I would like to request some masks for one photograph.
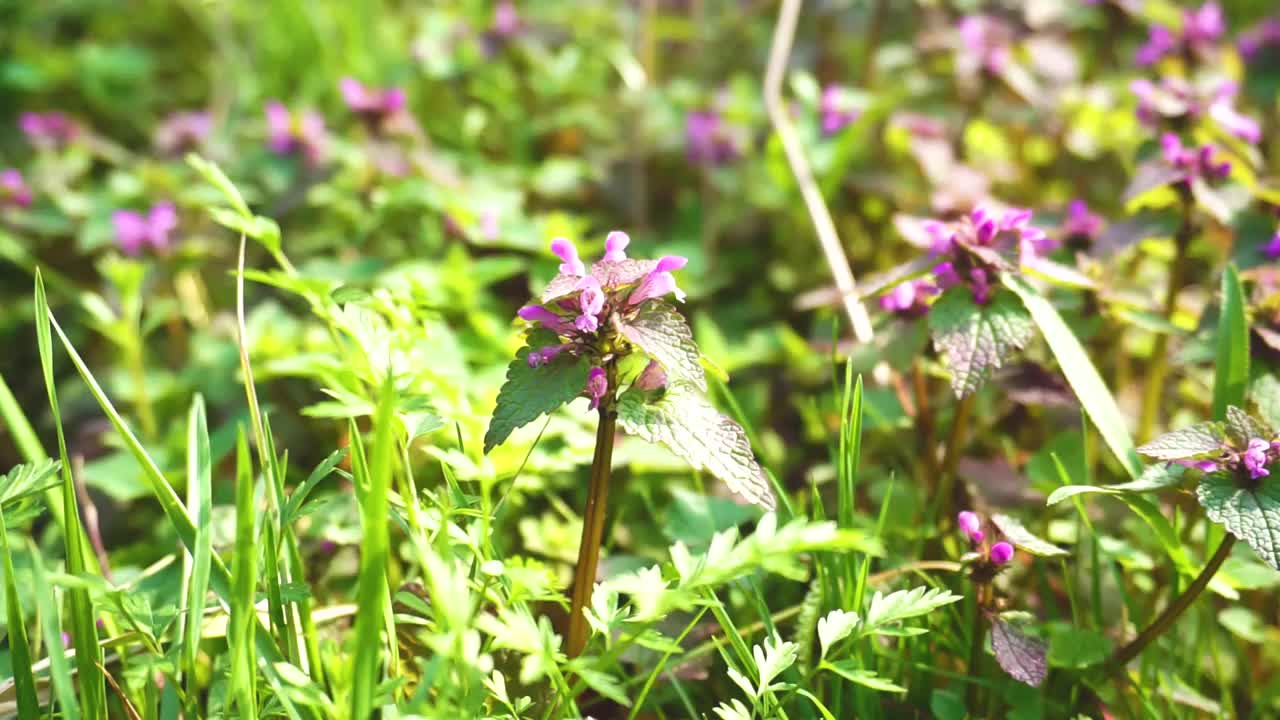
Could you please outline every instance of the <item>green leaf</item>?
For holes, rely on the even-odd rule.
[[[188,437],[187,476],[188,511],[194,515],[196,534],[190,573],[187,579],[187,587],[183,657],[183,671],[186,675],[188,697],[194,698],[197,691],[197,655],[199,651],[212,556],[212,463],[204,400],[198,393],[193,400],[189,413]],[[194,699],[189,706],[194,711]]]
[[[772,510],[775,502],[767,479],[754,457],[745,431],[735,422],[717,411],[706,397],[686,383],[673,383],[658,399],[650,401],[650,393],[634,389],[623,394],[618,403],[618,422],[625,431],[648,442],[666,446],[697,470],[705,469],[727,485],[729,489],[750,501]]]
[[[1275,374],[1269,373],[1257,377],[1252,384],[1249,394],[1257,408],[1261,418],[1274,427],[1280,427],[1280,383]]]
[[[667,373],[669,381],[682,381],[690,383],[705,392],[707,387],[698,349],[689,326],[684,318],[674,306],[662,301],[651,301],[645,303],[633,318],[620,324],[624,336],[646,354],[659,362]]]
[[[1220,451],[1227,440],[1222,425],[1215,422],[1205,422],[1164,434],[1138,448],[1139,453],[1162,460],[1176,460],[1192,458]]]
[[[1023,279],[1013,274],[1004,274],[1004,284],[1017,294],[1035,322],[1082,406],[1112,452],[1132,478],[1138,478],[1142,472],[1142,463],[1136,454],[1124,417],[1107,387],[1078,340],[1049,301]]]
[[[1033,687],[1039,686],[1047,676],[1046,647],[1043,641],[1025,634],[1011,624],[999,617],[992,617],[992,647],[998,663],[1005,672],[1015,679]]]
[[[883,627],[907,619],[924,615],[946,605],[961,600],[962,596],[953,594],[944,589],[921,586],[910,590],[898,590],[886,596],[878,591],[872,597],[859,633],[863,636],[877,632]]]
[[[874,672],[857,666],[858,660],[844,660],[834,663],[824,662],[820,667],[831,671],[849,681],[867,688],[882,692],[906,692],[906,689],[878,676]]]
[[[1261,644],[1267,640],[1266,623],[1254,612],[1247,608],[1238,606],[1223,609],[1218,615],[1218,620],[1221,625],[1233,634],[1247,642],[1255,644]]]
[[[57,461],[46,459],[42,462],[17,465],[0,478],[0,505],[10,505],[57,486],[62,481],[56,474],[60,467]]]
[[[1108,657],[1112,649],[1112,642],[1108,637],[1095,630],[1083,628],[1067,627],[1051,635],[1047,657],[1050,666],[1076,669],[1088,667],[1101,662]]]
[[[527,358],[531,351],[560,342],[553,332],[537,329],[528,335],[528,344],[518,354],[508,367],[506,380],[498,395],[496,406],[484,439],[484,452],[487,453],[507,439],[514,430],[550,413],[579,396],[584,389],[590,370],[590,362],[584,357],[575,357],[567,353],[562,353],[550,362],[536,368],[530,367]]]
[[[1069,485],[1058,488],[1046,499],[1046,505],[1051,506],[1074,496],[1091,493],[1102,493],[1116,495],[1127,493],[1140,493],[1157,491],[1179,485],[1185,477],[1186,468],[1172,463],[1162,463],[1146,467],[1138,479],[1125,483],[1102,486],[1078,485]]]
[[[1016,518],[1002,514],[996,514],[991,517],[992,522],[1006,538],[1010,542],[1017,547],[1033,555],[1044,557],[1060,557],[1069,556],[1069,552],[1040,538],[1032,533]]]
[[[1214,473],[1205,477],[1197,489],[1197,496],[1209,519],[1222,525],[1230,532],[1247,543],[1272,569],[1280,570],[1280,481],[1270,478],[1255,487],[1241,487],[1230,473]]]
[[[632,703],[628,697],[622,684],[616,677],[600,670],[590,669],[581,664],[575,664],[572,672],[590,688],[601,695],[624,707],[630,707]]]
[[[7,630],[7,642],[19,717],[38,717],[40,713],[32,662],[31,649],[27,633],[26,621],[18,592],[11,551],[8,541],[5,519],[2,507],[0,507],[0,560],[3,564]]]
[[[1250,439],[1259,438],[1270,440],[1275,434],[1274,430],[1262,422],[1252,417],[1238,407],[1233,405],[1227,407],[1226,414],[1225,429],[1229,438],[1240,448],[1246,447]]]
[[[1245,308],[1245,298],[1238,273],[1234,265],[1229,265],[1222,278],[1221,287],[1222,297],[1216,341],[1215,380],[1213,390],[1213,417],[1218,420],[1226,419],[1227,406],[1233,405],[1241,407],[1245,406],[1246,390],[1249,379],[1249,331]]]
[[[1030,341],[1034,333],[1034,326],[1028,313],[1007,293],[999,292],[985,305],[975,305],[967,288],[957,286],[947,291],[932,307],[929,314],[929,327],[936,350],[945,355],[952,375],[952,386],[959,398],[976,391],[995,369],[999,368]]]

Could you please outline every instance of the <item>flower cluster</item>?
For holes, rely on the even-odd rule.
[[[20,207],[28,207],[32,201],[32,194],[23,177],[18,170],[10,168],[0,171],[0,205],[8,204]]]
[[[277,101],[267,102],[265,109],[267,128],[267,145],[274,153],[282,155],[301,153],[309,165],[318,165],[323,159],[328,142],[323,116],[313,111],[307,111],[292,113],[281,103]]]
[[[1013,31],[1006,22],[994,16],[977,14],[965,16],[958,25],[960,44],[957,56],[957,68],[963,75],[971,75],[982,69],[994,75],[1000,75],[1010,63],[1012,56],[1011,48]]]
[[[1068,204],[1066,219],[1065,217],[1061,230],[1064,237],[1083,239],[1087,241],[1092,241],[1097,239],[1101,233],[1103,226],[1103,219],[1098,215],[1090,211],[1084,200],[1076,198]]]
[[[689,112],[686,118],[686,150],[688,159],[691,164],[707,166],[718,166],[723,165],[737,158],[740,153],[739,144],[728,126],[721,113],[714,110]]]
[[[387,88],[369,88],[350,76],[340,79],[339,88],[344,101],[349,109],[375,128],[379,127],[386,119],[402,111],[406,103],[406,96],[403,89],[393,87]]]
[[[1211,144],[1204,144],[1196,148],[1185,147],[1176,133],[1165,133],[1161,138],[1161,149],[1164,160],[1172,167],[1182,172],[1182,182],[1189,182],[1196,178],[1211,179],[1221,179],[1227,177],[1231,170],[1230,160],[1219,159],[1217,149]]]
[[[980,206],[962,218],[959,223],[949,224],[936,220],[927,221],[923,226],[930,239],[929,256],[939,261],[931,270],[932,280],[913,280],[896,285],[879,302],[884,309],[909,316],[917,316],[927,311],[928,299],[951,287],[963,284],[969,288],[976,303],[985,304],[990,300],[998,274],[1012,264],[1005,256],[1016,258],[1017,264],[1026,265],[1056,248],[1056,243],[1048,238],[1043,230],[1031,225],[1032,212],[1026,209],[1012,208],[998,212]]]
[[[1221,8],[1217,2],[1209,2],[1197,9],[1184,11],[1182,29],[1178,33],[1162,25],[1155,25],[1150,28],[1148,39],[1139,49],[1135,57],[1135,62],[1142,66],[1151,66],[1166,56],[1175,53],[1191,53],[1204,54],[1210,51],[1225,32],[1225,24]]]
[[[117,243],[126,254],[137,255],[148,245],[158,251],[166,250],[170,243],[170,234],[177,228],[178,218],[174,205],[165,201],[155,205],[145,214],[130,210],[118,210],[112,214],[112,221],[115,229]]]
[[[1254,437],[1249,439],[1243,448],[1224,446],[1221,451],[1210,457],[1174,461],[1178,464],[1208,473],[1223,471],[1247,473],[1250,479],[1257,480],[1271,475],[1268,466],[1280,458],[1280,439],[1269,440],[1259,437]]]
[[[1157,84],[1145,78],[1134,80],[1129,87],[1138,100],[1137,115],[1140,121],[1149,127],[1157,127],[1162,118],[1178,120],[1206,115],[1225,131],[1246,142],[1256,144],[1261,140],[1261,127],[1258,121],[1236,110],[1233,104],[1240,87],[1233,81],[1219,81],[1208,87],[1196,87],[1182,77],[1163,77]]]
[[[831,84],[823,88],[819,103],[819,109],[821,128],[824,135],[832,135],[854,123],[861,116],[861,111],[853,103],[848,90],[838,85]]]
[[[167,117],[155,130],[154,143],[157,149],[163,153],[173,155],[196,149],[203,145],[210,135],[213,125],[212,113],[206,111],[188,111],[184,112],[176,112]]]
[[[678,256],[665,256],[656,260],[630,260],[625,252],[631,240],[626,233],[615,231],[607,234],[604,257],[588,269],[572,242],[563,238],[552,240],[551,250],[561,261],[559,273],[544,295],[544,303],[524,306],[517,312],[520,318],[554,332],[561,342],[533,350],[527,356],[528,365],[535,368],[548,364],[564,353],[591,357],[596,364],[591,370],[584,391],[591,401],[591,408],[596,408],[609,391],[608,375],[601,365],[615,341],[613,336],[614,321],[634,314],[645,302],[671,295],[681,302],[686,298],[684,292],[677,286],[672,272],[685,266],[688,259]],[[646,382],[663,384],[656,374],[663,371],[650,368],[641,377],[649,376]]]
[[[78,127],[69,117],[60,112],[25,112],[20,115],[18,123],[20,129],[31,143],[40,147],[55,147],[66,143],[73,139],[78,133]]]
[[[1002,541],[987,543],[987,535],[982,528],[982,522],[978,515],[971,511],[961,511],[957,517],[957,524],[959,528],[969,541],[971,551],[978,553],[980,557],[993,566],[1000,566],[1009,562],[1014,557],[1014,548],[1008,541]]]

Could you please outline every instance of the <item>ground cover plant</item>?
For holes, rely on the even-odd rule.
[[[62,0],[0,6],[0,529],[0,718],[253,718],[1173,718],[1280,717],[1280,146],[1280,17],[1269,2],[950,0],[483,2]]]

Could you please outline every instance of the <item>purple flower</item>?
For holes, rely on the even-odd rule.
[[[662,297],[668,294],[674,294],[678,301],[684,302],[686,294],[676,285],[674,277],[670,272],[683,268],[688,262],[687,258],[679,256],[665,256],[660,259],[655,267],[642,279],[640,283],[630,294],[627,299],[627,306],[634,306],[650,299]]]
[[[991,562],[996,565],[1002,565],[1007,563],[1013,558],[1014,552],[1013,546],[1009,542],[1002,541],[994,544],[990,549],[988,556]]]
[[[1280,45],[1280,17],[1270,17],[1264,19],[1255,27],[1243,33],[1238,37],[1237,46],[1241,54],[1247,60],[1253,60],[1264,48]]]
[[[928,279],[917,279],[898,284],[878,300],[883,310],[910,317],[917,317],[926,313],[929,308],[929,299],[939,294],[941,289]]]
[[[72,644],[72,638],[70,634],[64,631],[60,633],[60,637],[63,648],[70,648]]]
[[[582,276],[586,274],[586,267],[580,259],[576,248],[571,241],[564,238],[554,238],[550,246],[553,253],[562,260],[559,270],[561,274]]]
[[[1257,479],[1269,476],[1269,471],[1266,467],[1269,461],[1268,452],[1271,448],[1271,443],[1260,438],[1251,438],[1242,457],[1242,463],[1252,479]]]
[[[500,37],[510,37],[518,33],[522,25],[521,20],[514,4],[511,0],[500,0],[495,6],[492,25],[492,32]]]
[[[154,205],[146,215],[130,210],[118,210],[113,213],[112,220],[115,229],[117,243],[127,255],[138,255],[147,244],[157,251],[167,250],[170,243],[170,235],[177,227],[178,221],[175,207],[167,201]]]
[[[630,238],[625,232],[617,231],[612,231],[607,235],[605,243],[606,251],[602,260],[609,262],[620,262],[627,259],[625,251],[626,247],[630,244]]]
[[[1208,473],[1216,472],[1219,468],[1219,464],[1215,461],[1204,459],[1180,459],[1173,461],[1176,464],[1203,472]]]
[[[646,391],[651,391],[660,389],[666,386],[667,382],[667,376],[665,371],[659,363],[655,360],[650,360],[645,368],[633,383],[636,388]]]
[[[154,138],[154,143],[157,149],[166,154],[176,154],[196,149],[203,145],[212,131],[212,114],[206,111],[185,111],[172,113],[156,127]]]
[[[19,127],[29,141],[38,146],[45,147],[57,146],[70,141],[78,132],[77,125],[61,112],[24,112],[20,115],[18,123]]]
[[[300,152],[311,167],[317,165],[322,161],[328,141],[323,119],[317,112],[309,111],[293,114],[279,101],[269,101],[265,108],[268,134],[267,145],[275,154],[286,155]]]
[[[1188,182],[1197,177],[1208,179],[1220,179],[1228,176],[1231,169],[1230,160],[1218,160],[1216,148],[1209,143],[1193,149],[1183,145],[1179,136],[1174,133],[1165,133],[1161,138],[1161,151],[1166,162],[1173,167],[1183,171],[1183,181]]]
[[[980,68],[997,75],[1002,73],[1011,60],[1011,49],[1012,31],[1005,22],[993,16],[983,15],[968,15],[961,19],[958,28],[961,44],[961,51],[958,61],[961,70],[969,74]]]
[[[738,150],[720,114],[714,111],[696,111],[688,113],[686,120],[686,141],[687,155],[690,163],[708,166],[722,165],[737,157]]]
[[[530,322],[538,323],[562,335],[570,334],[573,323],[542,306],[534,305],[521,307],[517,314],[521,318]]]
[[[1269,259],[1275,259],[1280,258],[1280,230],[1277,230],[1272,237],[1262,248],[1262,253]]]
[[[826,135],[832,135],[854,123],[860,116],[860,110],[851,106],[845,89],[837,85],[832,84],[825,87],[822,92],[819,105],[822,132]]]
[[[560,344],[558,345],[550,345],[529,353],[527,360],[530,367],[536,368],[547,364],[553,360],[560,354],[569,348],[569,345]]]
[[[1091,212],[1083,199],[1072,199],[1068,206],[1067,213],[1062,230],[1066,236],[1084,238],[1091,240],[1096,239],[1102,230],[1103,221],[1101,217]]]
[[[10,168],[0,171],[0,202],[6,202],[19,207],[28,207],[32,201],[32,194],[23,177],[17,169]]]
[[[581,292],[579,302],[581,315],[574,320],[575,327],[582,333],[595,333],[599,327],[599,315],[603,311],[606,299],[600,283],[598,279],[589,275],[582,278],[577,287]]]
[[[590,404],[589,409],[597,409],[608,391],[608,384],[606,372],[603,368],[597,367],[592,367],[586,385],[586,391],[590,400]]]
[[[1151,66],[1175,49],[1176,41],[1174,34],[1166,27],[1159,25],[1155,25],[1150,28],[1147,42],[1139,48],[1135,56],[1135,62],[1140,66]]]
[[[1216,43],[1225,31],[1225,24],[1221,8],[1215,0],[1206,3],[1196,10],[1189,10],[1184,13],[1184,20],[1182,33],[1185,41],[1194,48],[1204,49]]]
[[[971,543],[976,545],[982,542],[984,538],[984,534],[981,529],[981,521],[978,515],[971,511],[961,511],[957,517],[957,525],[970,541]]]
[[[345,103],[351,111],[361,116],[371,123],[378,124],[385,119],[402,111],[406,103],[405,92],[399,88],[384,88],[380,89],[368,87],[351,77],[343,77],[338,84]]]

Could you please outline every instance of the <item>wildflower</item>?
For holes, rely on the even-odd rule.
[[[738,149],[721,115],[715,111],[697,111],[688,113],[686,120],[686,144],[689,163],[710,166],[722,165],[737,157]]]
[[[1069,237],[1085,238],[1089,240],[1095,240],[1101,232],[1103,222],[1101,217],[1091,212],[1083,199],[1074,199],[1068,204],[1067,215],[1062,228],[1063,234]]]
[[[1280,230],[1277,230],[1272,237],[1262,248],[1262,253],[1269,259],[1275,259],[1280,258]]]
[[[1258,121],[1236,110],[1233,105],[1238,92],[1237,83],[1230,81],[1221,82],[1210,88],[1193,86],[1184,79],[1177,77],[1161,78],[1158,84],[1146,79],[1139,79],[1132,82],[1130,88],[1138,99],[1137,116],[1143,124],[1154,128],[1162,118],[1178,119],[1199,117],[1205,114],[1225,131],[1238,138],[1254,145],[1261,140],[1261,128]]]
[[[1203,472],[1208,473],[1216,472],[1220,467],[1218,463],[1212,460],[1204,459],[1183,459],[1174,461],[1176,464]]]
[[[846,90],[838,85],[827,85],[822,92],[819,105],[821,120],[821,128],[824,135],[832,135],[854,123],[860,117],[861,113],[856,107],[852,107]]]
[[[1208,114],[1219,126],[1234,136],[1248,143],[1255,144],[1260,143],[1262,135],[1261,127],[1258,121],[1239,112],[1234,108],[1232,102],[1238,93],[1238,85],[1234,82],[1228,81],[1221,84],[1215,93],[1212,101],[1209,106]]]
[[[1218,160],[1217,150],[1212,144],[1204,144],[1197,148],[1185,147],[1176,133],[1165,133],[1161,138],[1161,149],[1164,160],[1172,167],[1183,171],[1183,182],[1189,182],[1197,177],[1223,179],[1230,173],[1231,165],[1230,160]]]
[[[127,255],[137,255],[145,246],[150,245],[154,250],[165,251],[170,245],[170,235],[177,227],[178,222],[175,208],[171,203],[163,202],[153,206],[146,215],[130,210],[116,210],[111,217],[115,228],[117,244]]]
[[[495,6],[492,25],[492,32],[500,37],[510,37],[518,33],[522,25],[521,20],[514,4],[511,0],[500,0]]]
[[[1002,565],[1008,563],[1012,558],[1014,554],[1014,548],[1009,542],[1002,541],[994,544],[989,551],[988,556],[991,562],[996,565]]]
[[[984,538],[981,528],[981,522],[977,514],[971,511],[961,511],[957,518],[957,523],[959,527],[972,542],[976,544],[982,542]]]
[[[1237,40],[1237,46],[1242,56],[1247,60],[1254,60],[1264,48],[1280,46],[1280,16],[1274,16],[1263,19],[1259,24],[1247,31],[1240,34]]]
[[[23,177],[17,169],[10,168],[0,171],[0,203],[9,203],[19,207],[28,207],[32,201],[32,194]]]
[[[1249,474],[1251,479],[1258,479],[1267,476],[1271,473],[1265,468],[1269,461],[1268,453],[1271,449],[1271,443],[1261,438],[1253,438],[1248,441],[1247,448],[1241,456],[1241,461],[1243,466]]]
[[[568,239],[558,238],[552,241],[551,250],[561,260],[559,276],[552,281],[544,295],[544,304],[523,306],[518,312],[520,318],[554,332],[560,342],[530,351],[526,360],[531,367],[543,367],[563,354],[596,358],[615,352],[610,333],[618,320],[627,321],[646,303],[670,295],[682,300],[685,295],[676,285],[672,272],[685,266],[687,259],[679,256],[666,256],[658,260],[627,259],[625,252],[630,240],[624,232],[613,232],[607,236],[605,257],[588,269],[581,259],[575,246]],[[609,391],[606,371],[600,367],[603,363],[596,364],[584,390],[595,408]],[[647,390],[664,386],[667,378],[661,368],[649,367],[641,374]]]
[[[501,230],[500,219],[497,213],[491,210],[487,210],[480,213],[478,225],[480,233],[483,238],[490,241],[498,239],[501,234]]]
[[[32,144],[42,147],[50,147],[65,144],[75,137],[78,133],[78,129],[74,122],[63,113],[54,111],[42,113],[32,112],[25,112],[20,115],[18,123],[20,129]]]
[[[1014,548],[1009,542],[1001,540],[987,545],[987,537],[982,528],[982,520],[976,513],[967,510],[960,512],[957,516],[957,526],[968,540],[972,550],[978,553],[980,558],[987,563],[987,570],[992,570],[996,567],[1008,563],[1014,555]]]
[[[592,367],[589,373],[586,388],[587,393],[590,399],[589,409],[593,410],[598,408],[601,401],[608,391],[608,384],[606,371],[600,367]]]
[[[1151,66],[1166,56],[1184,49],[1204,54],[1210,51],[1225,32],[1225,24],[1220,7],[1217,2],[1209,2],[1197,9],[1184,11],[1182,28],[1179,34],[1162,25],[1155,25],[1150,28],[1147,42],[1139,48],[1134,61],[1141,66]]]
[[[971,74],[980,68],[998,76],[1004,71],[1011,59],[1012,30],[1005,22],[993,16],[985,15],[968,15],[961,19],[958,28],[961,44],[957,60],[958,66],[964,74]]]
[[[340,92],[348,108],[375,127],[379,126],[385,119],[402,111],[406,103],[406,96],[401,88],[368,88],[353,77],[343,77],[339,83]]]
[[[300,152],[309,165],[315,166],[321,162],[327,143],[327,138],[323,118],[315,111],[306,111],[299,113],[291,113],[284,105],[277,101],[267,102],[265,110],[268,130],[268,146],[275,154],[286,155]]]
[[[887,311],[910,317],[917,317],[927,312],[929,307],[929,300],[940,293],[938,286],[928,279],[923,278],[900,283],[879,299],[880,307]]]
[[[185,111],[173,113],[157,126],[154,136],[154,143],[157,149],[166,154],[177,154],[198,148],[204,144],[212,130],[212,114],[206,111]]]

